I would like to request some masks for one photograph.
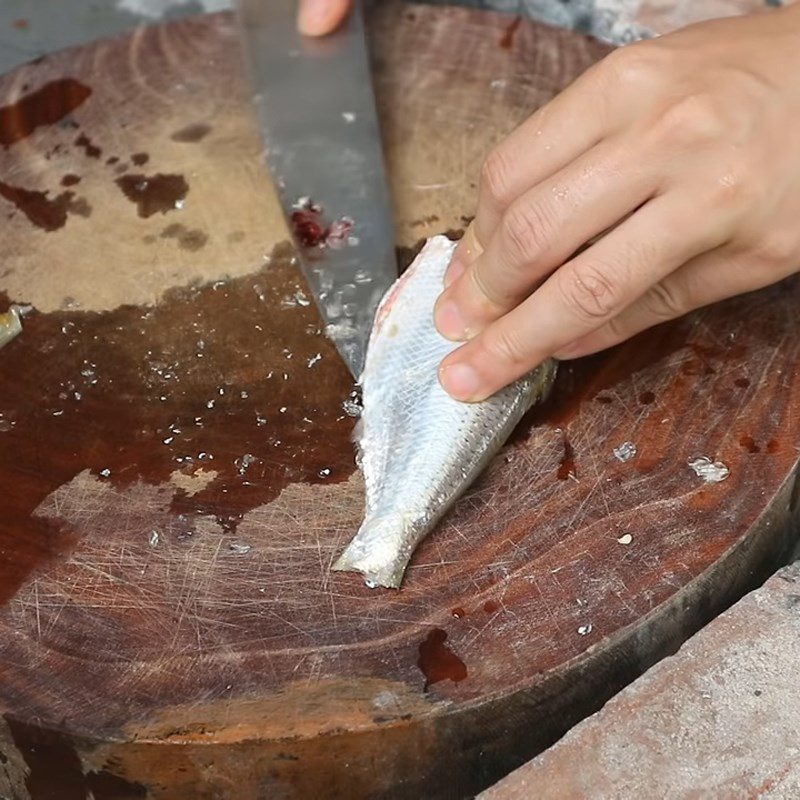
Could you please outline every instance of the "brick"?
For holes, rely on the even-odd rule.
[[[661,800],[682,800],[760,798],[798,800],[800,793],[800,564],[786,567],[690,639],[675,655],[663,660],[545,752],[481,795],[481,800]]]

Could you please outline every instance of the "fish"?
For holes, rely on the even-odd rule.
[[[445,272],[457,244],[441,234],[430,238],[407,271],[389,288],[378,306],[369,339],[364,369],[360,377],[363,411],[353,433],[357,448],[356,460],[365,481],[366,507],[362,525],[332,568],[337,571],[361,572],[368,586],[399,589],[414,550],[500,450],[526,411],[547,396],[556,374],[556,361],[550,358],[529,373],[482,402],[470,403],[455,400],[443,390],[438,378],[439,364],[461,344],[441,337],[433,322],[434,305],[442,290]]]

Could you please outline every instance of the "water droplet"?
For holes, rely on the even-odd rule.
[[[578,627],[577,631],[579,635],[583,636],[587,635],[592,632],[593,628],[592,624],[591,623],[583,625]]]
[[[154,530],[150,532],[148,542],[150,547],[155,548],[158,546],[160,540],[160,536],[158,531]]]
[[[637,454],[637,447],[632,441],[625,441],[620,445],[613,449],[614,456],[620,461],[624,463],[632,459]]]

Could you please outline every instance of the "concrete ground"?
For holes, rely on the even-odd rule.
[[[675,655],[662,661],[607,703],[601,711],[577,725],[561,741],[484,794],[480,800],[684,800],[764,798],[798,800],[800,790],[800,563],[783,569],[685,643]]]

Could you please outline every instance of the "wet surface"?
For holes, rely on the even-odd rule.
[[[99,159],[103,152],[101,148],[95,145],[85,133],[81,133],[74,141],[75,146],[82,150],[88,158]]]
[[[207,243],[209,239],[208,234],[199,229],[189,229],[185,226],[179,223],[175,223],[166,227],[160,234],[160,238],[165,239],[172,239],[176,240],[180,248],[188,251],[195,252],[203,248]]]
[[[246,512],[273,499],[291,482],[332,483],[346,479],[356,470],[350,436],[354,421],[341,408],[352,387],[352,379],[329,340],[324,336],[313,304],[296,302],[306,290],[288,247],[282,246],[262,272],[225,283],[172,291],[155,308],[123,307],[107,314],[72,311],[27,316],[24,334],[4,348],[0,366],[0,438],[0,478],[10,497],[0,521],[0,548],[14,552],[15,559],[0,559],[0,603],[10,597],[35,566],[70,548],[75,540],[68,530],[30,514],[54,490],[84,469],[120,488],[141,481],[159,486],[177,470],[192,476],[199,468],[216,471],[214,480],[195,494],[177,490],[172,510],[190,520],[195,515],[210,515],[231,531]]]
[[[92,90],[81,82],[71,78],[64,78],[46,84],[37,90],[27,94],[14,103],[0,108],[0,145],[8,147],[26,138],[38,128],[55,124],[62,120],[78,108],[90,97]]]
[[[90,215],[91,208],[86,201],[75,197],[75,192],[67,191],[52,197],[48,191],[36,191],[10,185],[0,180],[0,196],[13,205],[20,212],[35,226],[47,232],[52,232],[64,226],[70,213],[85,217]]]
[[[437,628],[431,630],[419,647],[419,655],[418,666],[425,678],[424,691],[428,690],[430,686],[445,680],[449,680],[457,683],[467,678],[467,666],[445,643],[449,635],[442,629]]]
[[[159,213],[163,214],[180,209],[190,187],[182,175],[170,174],[158,174],[151,176],[146,176],[141,174],[123,175],[117,179],[116,183],[127,198],[137,206],[137,212],[140,217],[147,218]]]
[[[171,136],[172,141],[180,143],[195,143],[200,141],[208,135],[212,129],[210,125],[203,123],[194,123],[186,126],[174,132]]]

